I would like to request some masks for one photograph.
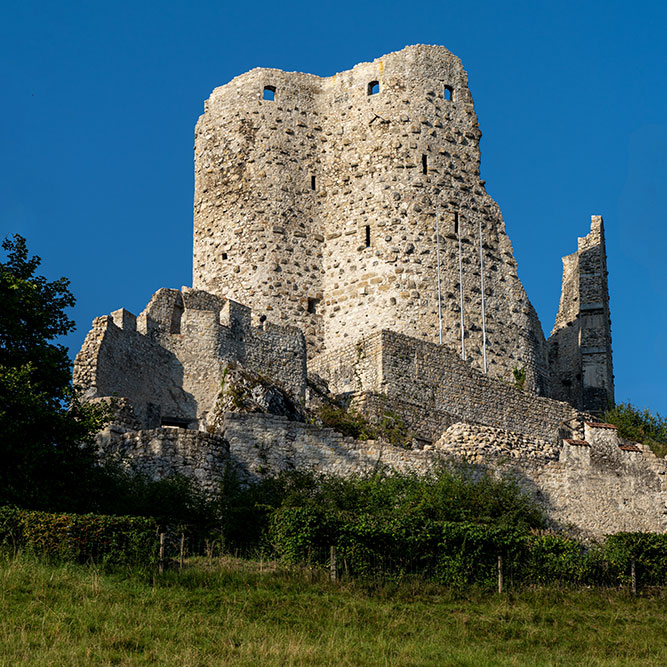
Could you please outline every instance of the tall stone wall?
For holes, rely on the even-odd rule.
[[[431,342],[438,341],[436,215],[440,215],[444,341],[453,348],[460,346],[459,249],[463,275],[463,301],[466,353],[474,366],[482,366],[482,318],[480,240],[484,265],[489,373],[508,380],[515,365],[527,369],[527,387],[548,395],[547,357],[541,326],[517,276],[516,265],[501,213],[479,179],[479,126],[461,61],[443,47],[416,45],[328,78],[257,68],[214,90],[196,127],[193,286],[243,302],[277,322],[295,325],[304,330],[310,356],[339,347],[367,333],[388,328]],[[275,90],[273,101],[262,99],[267,86]]]
[[[297,403],[303,400],[306,383],[306,358],[303,334],[294,328],[281,327],[267,321],[253,325],[251,310],[240,304],[201,291],[184,288],[182,292],[166,289],[159,290],[138,318],[123,309],[95,320],[74,365],[74,383],[84,389],[88,399],[107,396],[127,397],[143,428],[156,428],[165,423],[204,429],[213,411],[228,365],[236,362],[285,389]]]
[[[412,338],[392,331],[384,331],[361,338],[357,343],[319,356],[310,362],[308,369],[328,381],[330,390],[335,393],[353,395],[355,404],[371,415],[389,410],[400,415],[419,439],[428,442],[435,441],[447,427],[456,422],[465,422],[507,429],[552,442],[575,429],[583,416],[570,405],[520,390],[508,383],[486,375],[446,347]]]
[[[578,240],[578,251],[563,258],[563,282],[560,306],[548,344],[550,368],[552,376],[552,396],[587,411],[601,413],[614,403],[614,384],[611,342],[611,328],[607,279],[606,253],[603,222],[601,216],[592,216],[590,234]]]

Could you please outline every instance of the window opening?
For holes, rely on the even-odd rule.
[[[453,101],[454,93],[453,87],[445,84],[444,89],[444,99],[449,101]]]
[[[380,88],[379,83],[379,81],[372,81],[368,83],[367,91],[367,95],[374,95],[378,93],[379,93]]]
[[[273,101],[275,100],[275,96],[276,90],[275,86],[265,86],[263,90],[263,98],[264,100]]]
[[[365,228],[365,246],[366,248],[370,247],[371,243],[370,225],[366,225]]]
[[[308,299],[307,308],[307,312],[311,314],[316,314],[317,312],[317,307],[320,300],[321,299],[310,297]]]
[[[311,177],[311,190],[316,190],[316,178],[313,174]]]
[[[427,174],[428,172],[427,155],[423,154],[422,157],[422,170],[423,174]]]
[[[226,252],[223,252],[222,255],[222,260],[227,260],[228,256]]]
[[[454,232],[457,236],[459,233],[459,215],[456,211],[454,214]]]

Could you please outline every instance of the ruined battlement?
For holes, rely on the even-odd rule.
[[[96,318],[74,365],[74,383],[86,389],[87,398],[118,396],[129,400],[142,428],[155,428],[165,425],[204,429],[215,405],[228,364],[239,363],[251,371],[268,375],[297,401],[303,400],[306,385],[305,344],[302,333],[294,328],[282,327],[255,317],[250,308],[199,290],[160,289],[151,299],[145,310],[137,317],[123,308],[110,315]]]

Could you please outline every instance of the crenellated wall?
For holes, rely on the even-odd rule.
[[[489,374],[509,380],[514,366],[526,367],[528,388],[549,395],[545,341],[539,322],[517,276],[516,264],[500,211],[479,179],[479,129],[466,74],[459,59],[443,47],[415,45],[327,78],[272,69],[255,69],[214,90],[196,127],[193,286],[248,304],[276,322],[297,326],[305,332],[309,356],[332,350],[374,331],[390,329],[431,342],[439,341],[437,296],[436,215],[440,216],[444,342],[453,349],[460,348],[459,239],[461,251],[466,352],[474,367],[482,367],[482,312],[480,260],[480,230],[484,263]],[[276,88],[274,101],[262,99],[265,86]],[[369,83],[378,82],[378,93],[369,94]]]
[[[123,309],[95,320],[74,365],[74,384],[84,388],[88,399],[106,396],[127,397],[143,428],[156,428],[166,423],[204,429],[215,404],[229,363],[239,363],[249,370],[267,377],[288,392],[297,403],[303,400],[306,385],[305,344],[302,333],[294,328],[279,326],[265,320],[254,325],[252,310],[237,303],[202,291],[183,288],[183,292],[163,288],[155,294],[144,311],[137,317]]]

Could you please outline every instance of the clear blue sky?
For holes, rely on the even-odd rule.
[[[591,214],[603,214],[606,223],[617,400],[629,400],[667,415],[667,246],[665,192],[667,177],[667,3],[658,1],[496,2],[485,1],[419,2],[191,2],[124,0],[86,2],[5,0],[0,11],[0,56],[1,88],[0,237],[17,231],[27,237],[31,250],[42,256],[44,273],[51,278],[68,275],[78,302],[73,314],[79,329],[65,341],[75,355],[94,317],[124,306],[137,314],[157,288],[190,285],[193,178],[193,129],[211,89],[254,67],[264,66],[329,75],[413,43],[442,44],[463,59],[482,130],[482,177],[503,211],[522,280],[548,335],[558,306],[562,256],[576,250],[576,238],[588,232]]]

